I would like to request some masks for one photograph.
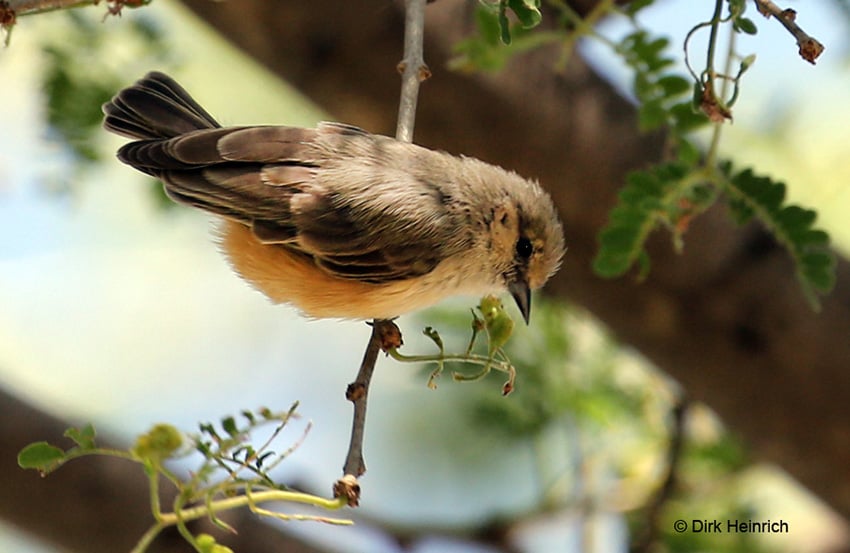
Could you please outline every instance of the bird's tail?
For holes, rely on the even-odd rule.
[[[120,91],[108,102],[101,107],[105,115],[104,128],[112,132],[131,138],[145,140],[167,139],[195,130],[213,128],[220,128],[219,123],[196,102],[180,85],[167,75],[155,71],[149,73],[131,86]]]

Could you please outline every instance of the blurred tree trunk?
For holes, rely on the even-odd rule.
[[[687,235],[685,254],[675,255],[663,237],[652,245],[653,270],[646,282],[637,285],[630,277],[607,282],[593,275],[589,266],[596,249],[595,239],[627,171],[660,159],[663,138],[637,134],[634,109],[577,57],[561,75],[553,71],[558,49],[543,49],[522,57],[498,75],[464,75],[444,69],[452,44],[470,30],[473,2],[441,0],[429,5],[426,27],[426,59],[434,74],[421,91],[415,141],[428,146],[476,156],[539,179],[553,194],[563,219],[569,249],[562,268],[548,291],[586,307],[625,341],[680,381],[690,395],[707,403],[766,460],[778,463],[843,515],[850,516],[850,344],[850,263],[839,262],[838,284],[819,315],[812,312],[803,299],[788,256],[756,227],[736,228],[720,208],[699,218]],[[394,132],[399,82],[395,67],[401,56],[403,15],[399,4],[383,0],[296,2],[183,0],[186,4],[225,36],[342,121],[387,134]]]

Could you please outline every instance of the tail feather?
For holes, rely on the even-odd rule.
[[[152,72],[124,90],[103,106],[105,129],[135,139],[119,148],[117,154],[119,160],[142,172],[162,181],[166,194],[176,202],[196,207],[249,226],[261,221],[264,237],[275,242],[290,242],[295,235],[289,204],[299,185],[312,180],[315,175],[314,154],[310,149],[318,134],[317,130],[278,126],[233,127],[223,128],[176,82],[162,73]],[[354,132],[347,127],[338,127],[346,132]]]
[[[220,127],[219,123],[208,113],[177,83],[165,74],[153,71],[149,73],[133,85],[121,91],[102,108],[105,115],[104,126],[109,131],[135,139],[165,139],[196,130]]]

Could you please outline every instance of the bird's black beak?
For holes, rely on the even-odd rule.
[[[508,289],[515,301],[527,325],[529,323],[531,303],[531,292],[528,284],[524,279],[519,279],[508,284]]]

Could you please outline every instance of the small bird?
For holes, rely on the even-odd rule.
[[[221,126],[172,77],[153,71],[103,105],[105,129],[136,140],[118,149],[119,160],[162,181],[167,195],[175,201],[213,213],[223,219],[217,230],[221,248],[237,273],[274,302],[292,305],[309,318],[388,319],[435,304],[449,295],[511,292],[526,323],[530,313],[530,291],[541,287],[558,268],[565,249],[562,228],[551,199],[537,183],[473,158],[452,156],[340,123],[320,123],[315,129],[284,126]]]

